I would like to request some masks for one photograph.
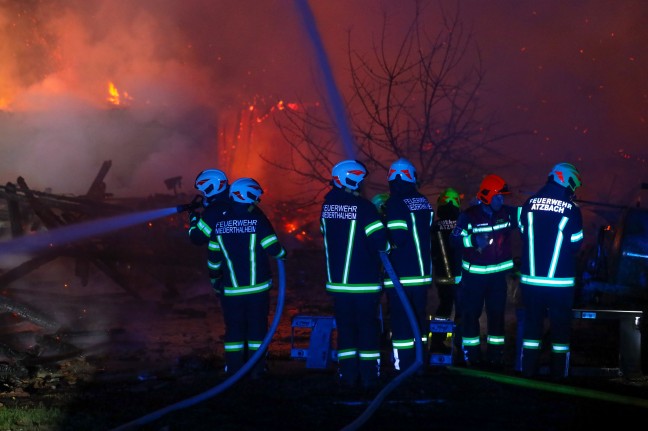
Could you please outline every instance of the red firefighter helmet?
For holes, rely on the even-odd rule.
[[[405,159],[401,158],[391,164],[388,175],[388,181],[392,181],[399,177],[404,181],[412,183],[416,183],[416,170],[412,163]]]
[[[262,194],[263,194],[263,190],[257,181],[251,178],[239,178],[231,184],[229,196],[234,202],[241,203],[254,203],[259,201]]]
[[[332,179],[335,186],[339,188],[348,188],[356,191],[367,174],[367,170],[363,164],[355,160],[345,160],[335,165],[332,169]]]
[[[225,173],[217,169],[208,169],[199,173],[195,181],[195,188],[201,192],[205,198],[209,198],[224,191],[227,187],[228,181]]]
[[[574,192],[576,188],[581,187],[582,183],[579,171],[578,171],[574,165],[567,163],[560,163],[555,165],[549,174],[549,178],[553,179],[553,181],[566,188],[570,188]]]
[[[476,196],[479,200],[487,205],[491,203],[493,197],[497,195],[511,194],[506,183],[502,178],[494,174],[490,174],[483,179],[478,192]]]

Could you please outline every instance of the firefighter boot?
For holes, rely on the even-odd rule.
[[[373,390],[379,387],[380,368],[380,360],[360,360],[360,376],[362,388],[366,390]]]
[[[252,368],[250,372],[250,379],[255,380],[261,379],[266,375],[268,370],[267,366],[267,362],[265,357],[261,357],[258,361]]]
[[[528,378],[532,378],[537,376],[539,372],[539,362],[541,353],[539,349],[528,349],[522,348],[522,375]]]
[[[358,365],[358,358],[347,358],[339,361],[338,374],[339,384],[342,389],[352,389],[357,387],[358,382],[359,378]]]
[[[569,352],[565,353],[551,353],[551,378],[557,380],[561,380],[567,378],[569,374],[569,361],[570,357]]]
[[[463,350],[464,348],[466,364],[469,367],[475,367],[479,368],[482,367],[481,345],[469,346],[464,345]]]
[[[504,354],[504,345],[490,345],[490,343],[487,347],[487,367],[494,371],[499,371],[503,370],[504,366],[503,358]]]

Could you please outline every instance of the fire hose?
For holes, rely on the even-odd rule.
[[[423,351],[421,335],[419,325],[402,285],[392,266],[386,253],[381,251],[380,256],[385,270],[394,284],[397,293],[407,314],[409,322],[413,331],[415,341],[416,359],[414,363],[407,368],[404,372],[394,379],[380,391],[364,412],[355,420],[341,430],[346,431],[356,430],[366,422],[376,410],[387,396],[391,392],[404,381],[416,372],[420,368],[423,363]]]
[[[286,284],[285,269],[283,260],[277,260],[279,284],[278,297],[277,304],[273,321],[260,347],[248,361],[238,371],[221,383],[202,393],[146,415],[113,429],[112,431],[123,431],[136,429],[138,427],[152,422],[171,412],[193,406],[223,392],[241,379],[244,375],[248,373],[265,353],[279,324],[284,305]]]

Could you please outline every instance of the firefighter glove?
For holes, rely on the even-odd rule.
[[[210,279],[212,286],[213,289],[216,294],[216,295],[221,296],[223,295],[223,290],[222,277],[215,277],[217,278],[212,278]]]
[[[199,215],[198,213],[194,211],[190,211],[188,214],[189,219],[189,223],[192,227],[197,225],[199,219]]]

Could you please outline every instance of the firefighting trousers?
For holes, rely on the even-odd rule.
[[[408,317],[407,312],[395,288],[386,288],[389,306],[389,311],[393,352],[394,368],[397,370],[405,370],[411,366],[416,360],[416,342],[413,330]],[[427,336],[429,329],[426,310],[427,306],[427,297],[429,285],[421,286],[403,286],[403,289],[418,325],[419,330],[424,348],[427,346]]]
[[[545,331],[545,319],[548,318],[549,324],[549,338],[551,345],[551,374],[556,377],[566,377],[568,370],[569,362],[571,329],[575,287],[554,287],[530,285],[521,282],[522,301],[524,305],[522,355],[522,374],[526,376],[535,376],[539,370],[539,362],[543,348],[542,343]]]
[[[380,362],[380,352],[381,326],[379,318],[380,293],[333,293],[336,324],[338,359],[341,385],[354,386],[359,382],[366,387],[373,387],[378,383]]]
[[[268,327],[269,305],[269,291],[259,293],[235,296],[220,296],[221,304],[224,317],[225,329],[224,343],[226,367],[228,373],[236,373],[260,347],[267,333]],[[254,368],[253,372],[263,369],[265,362],[262,358]]]
[[[462,309],[462,344],[467,360],[473,364],[481,362],[482,356],[480,318],[484,309],[486,313],[486,347],[487,361],[494,364],[501,364],[504,349],[505,337],[505,313],[507,294],[506,271],[487,274],[476,274],[463,271],[462,278],[461,297],[460,301]]]
[[[461,315],[462,311],[459,300],[461,283],[449,284],[435,283],[439,302],[433,318],[438,319],[452,319],[454,308],[454,343],[456,348],[461,349]],[[436,332],[431,334],[430,351],[438,353],[443,352],[446,348],[444,344],[447,337],[445,333]]]

